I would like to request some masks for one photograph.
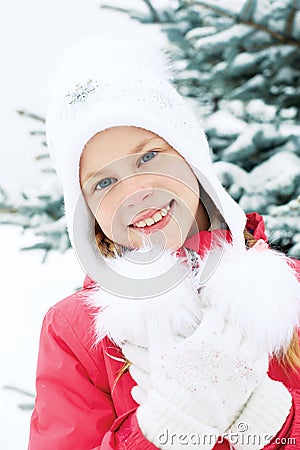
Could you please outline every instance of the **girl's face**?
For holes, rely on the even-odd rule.
[[[155,236],[164,240],[163,244],[168,248],[176,250],[182,246],[186,238],[198,231],[209,227],[209,221],[208,216],[199,198],[199,187],[197,179],[186,161],[163,139],[149,131],[135,127],[114,127],[98,133],[89,140],[82,153],[80,164],[80,182],[84,197],[104,234],[114,242],[120,245],[130,248],[139,248],[150,234],[155,232]]]

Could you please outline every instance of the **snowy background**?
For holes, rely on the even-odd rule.
[[[46,111],[48,99],[48,84],[60,49],[82,36],[117,32],[128,34],[136,33],[136,25],[123,15],[116,16],[114,13],[100,10],[97,1],[73,0],[52,0],[48,2],[41,2],[37,0],[12,0],[1,5],[1,20],[0,33],[2,69],[1,74],[1,141],[0,182],[10,186],[12,190],[16,187],[41,186],[48,175],[42,174],[34,158],[40,151],[39,139],[34,139],[28,134],[32,126],[28,119],[20,117],[16,111],[23,109],[44,116]],[[13,387],[34,394],[35,373],[38,347],[38,342],[42,319],[48,308],[72,292],[82,284],[84,276],[71,249],[64,254],[54,251],[50,252],[46,264],[42,264],[43,251],[20,252],[19,248],[25,245],[32,237],[28,231],[21,237],[19,227],[1,225],[0,230],[0,256],[2,313],[0,319],[0,347],[1,361],[0,384],[0,448],[4,450],[26,450],[29,430],[30,410],[22,409],[17,405],[29,404],[34,400],[23,393],[9,389]]]
[[[71,249],[63,252],[68,245],[64,224],[61,220],[63,214],[61,193],[55,176],[41,171],[43,162],[34,160],[46,147],[41,148],[42,136],[30,136],[29,131],[43,131],[43,123],[16,114],[19,109],[44,117],[47,109],[50,83],[58,56],[67,46],[82,37],[102,34],[106,36],[132,36],[165,44],[170,41],[173,54],[174,83],[202,117],[214,158],[216,171],[226,189],[246,212],[256,210],[264,215],[270,240],[292,256],[300,258],[300,170],[299,77],[300,9],[293,0],[258,0],[212,0],[200,3],[221,6],[219,13],[206,6],[196,8],[180,0],[107,0],[106,5],[136,10],[130,14],[142,22],[151,23],[151,28],[129,19],[129,15],[98,8],[106,0],[54,0],[46,2],[35,0],[12,0],[2,5],[0,33],[2,70],[1,87],[0,213],[0,266],[2,278],[2,313],[0,317],[0,342],[1,360],[0,387],[0,448],[7,450],[27,450],[30,410],[33,399],[39,334],[43,317],[48,308],[80,286],[85,277]],[[42,236],[52,249],[43,265],[43,250],[19,251],[21,247],[34,245]],[[30,230],[21,235],[19,227],[1,225],[6,221],[24,223]],[[52,234],[46,235],[52,225]],[[158,33],[159,26],[164,35]]]

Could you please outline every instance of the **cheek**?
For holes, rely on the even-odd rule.
[[[199,189],[197,181],[192,180],[188,184],[178,181],[174,180],[170,188],[172,191],[177,193],[179,202],[186,208],[191,211],[191,213],[195,214],[197,210],[199,202]]]
[[[97,200],[93,205],[92,208],[93,213],[102,231],[106,234],[110,228],[116,214],[117,207],[110,197],[109,195]]]
[[[96,210],[95,216],[98,223],[101,229],[106,236],[115,242],[121,242],[120,240],[126,231],[125,226],[123,226],[124,220],[121,207],[122,200],[117,191],[114,190],[110,193],[109,193],[99,201]]]

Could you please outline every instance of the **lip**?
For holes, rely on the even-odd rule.
[[[165,208],[170,205],[170,210],[169,210],[167,215],[162,218],[163,219],[158,222],[153,224],[154,225],[139,228],[134,226],[133,224],[129,226],[141,232],[146,233],[150,233],[156,230],[159,230],[163,228],[168,224],[171,219],[175,204],[175,200],[173,199],[172,198],[171,202],[164,207],[162,207]],[[154,212],[158,211],[163,208],[158,209]],[[144,215],[145,218],[150,217]],[[137,222],[136,219],[135,222]],[[141,220],[143,219],[138,219]]]
[[[161,207],[162,208],[154,209],[148,209],[142,212],[137,215],[129,226],[134,226],[134,224],[140,221],[150,217],[154,215],[154,214],[162,209],[167,208],[170,204],[173,201],[171,200],[168,204]]]

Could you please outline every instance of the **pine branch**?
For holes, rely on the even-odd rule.
[[[128,14],[130,14],[130,10],[125,8],[110,5],[104,4],[106,5],[100,5],[101,10],[102,9],[106,9],[109,10],[123,13]]]
[[[160,22],[160,18],[156,10],[153,6],[150,0],[143,0],[146,5],[148,8],[152,16],[152,19],[154,23],[158,23]]]
[[[54,169],[52,168],[42,168],[41,171],[43,173],[50,174],[48,173],[53,174],[54,174],[56,173]]]
[[[8,386],[3,386],[3,389],[11,390],[19,393],[29,397],[31,398],[35,398],[35,395],[32,393],[16,387],[7,385]],[[20,403],[19,402],[18,407],[21,409],[26,411],[33,410],[34,406],[34,403],[32,402]]]
[[[44,250],[44,253],[41,262],[41,264],[44,264],[47,260],[50,250],[52,250],[51,244],[47,243],[38,243],[29,247],[23,247],[19,249],[22,251],[43,250]]]
[[[290,37],[288,37],[280,33],[274,31],[265,26],[252,21],[243,19],[239,16],[231,12],[225,10],[217,6],[208,4],[204,1],[200,0],[186,0],[186,6],[201,6],[212,11],[213,12],[226,17],[233,19],[236,23],[243,24],[258,30],[263,31],[267,33],[280,42],[281,44],[292,45],[296,46],[300,48],[300,42]],[[295,15],[293,13],[291,21]]]
[[[30,392],[14,386],[8,385],[3,386],[3,388],[7,390],[12,390],[16,392],[20,393],[29,397],[34,398],[35,396],[34,394]]]
[[[32,136],[42,136],[40,135],[45,136],[46,134],[47,133],[43,130],[34,130],[36,131],[31,131],[30,134]]]
[[[161,22],[160,17],[152,4],[150,0],[143,0],[149,10],[152,17],[151,16],[152,23],[159,23]],[[101,9],[105,9],[123,13],[131,15],[132,11],[129,9],[124,8],[116,6],[106,4],[100,6]]]
[[[10,214],[18,213],[18,209],[14,207],[7,206],[3,207],[0,206],[0,214],[5,214],[9,213]]]
[[[293,24],[297,10],[297,0],[294,0],[293,3],[290,13],[288,17],[286,30],[286,34],[287,36],[291,36],[292,34]]]
[[[36,156],[35,155],[35,160],[37,160],[37,161],[45,159],[49,159],[50,156],[49,153],[43,153],[45,154],[40,154]],[[54,173],[54,168],[53,171]]]
[[[248,0],[242,9],[240,13],[240,18],[243,17],[245,21],[246,20],[249,20],[252,16],[256,6],[256,0]]]
[[[30,113],[26,111],[22,110],[18,110],[17,112],[19,115],[27,117],[32,119],[37,120],[43,123],[45,123],[45,118],[42,117],[32,113]]]
[[[21,409],[25,411],[32,411],[34,408],[34,403],[20,403],[19,402],[18,407]]]
[[[47,253],[50,249],[51,251],[51,244],[47,242],[39,242],[30,246],[23,247],[19,250],[25,251],[34,250],[45,250]]]

